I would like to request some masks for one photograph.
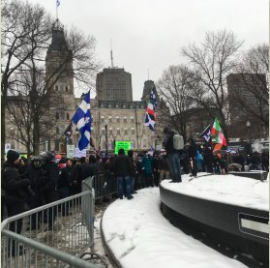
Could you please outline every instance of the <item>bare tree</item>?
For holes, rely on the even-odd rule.
[[[218,117],[226,137],[228,138],[227,125],[228,116],[227,105],[226,76],[232,71],[236,64],[236,59],[237,53],[243,42],[238,40],[235,34],[225,30],[214,32],[207,32],[203,43],[199,46],[193,44],[186,48],[182,48],[182,55],[189,59],[193,66],[198,80],[193,98],[198,104],[205,108],[212,118],[216,116]],[[213,111],[217,111],[218,114],[213,114]]]
[[[231,74],[228,78],[233,87],[231,94],[231,102],[235,104],[233,108],[237,109],[239,111],[239,120],[245,122],[248,120],[260,122],[265,125],[266,128],[269,128],[269,83],[268,79],[269,69],[269,45],[263,44],[252,48],[244,54],[242,60],[235,70],[236,74]]]
[[[39,30],[41,17],[44,22],[45,10],[38,5],[32,5],[18,1],[6,2],[2,1],[1,10],[2,19],[1,28],[1,75],[2,73],[1,82],[1,152],[1,156],[3,159],[6,137],[6,131],[5,120],[8,94],[11,94],[17,82],[15,73],[22,65],[26,63],[29,58],[37,48],[37,44],[33,44],[29,38],[29,35],[37,36],[41,34],[41,37],[44,33]]]
[[[164,72],[161,79],[157,83],[157,87],[159,95],[167,104],[169,108],[170,112],[169,114],[166,109],[162,110],[164,112],[161,117],[168,124],[179,132],[183,137],[185,141],[187,137],[186,129],[188,119],[187,116],[187,111],[191,108],[194,103],[192,100],[191,96],[193,96],[192,89],[195,88],[194,83],[196,83],[196,78],[191,70],[189,70],[187,66],[183,65],[179,65],[175,66],[171,66],[166,70]]]
[[[52,24],[50,19],[46,14],[43,9],[38,6],[33,6],[27,5],[14,1],[12,5],[6,5],[3,9],[5,12],[5,26],[2,30],[2,36],[6,42],[2,41],[4,48],[2,55],[5,64],[2,67],[2,103],[2,147],[2,156],[4,152],[5,140],[5,113],[7,106],[7,98],[9,94],[14,95],[20,100],[20,104],[14,112],[19,110],[23,111],[28,107],[32,108],[29,114],[32,134],[27,135],[29,127],[27,124],[22,124],[21,120],[13,120],[18,123],[21,132],[25,134],[28,141],[31,137],[32,142],[27,141],[28,150],[32,145],[34,154],[39,153],[39,146],[42,135],[49,136],[50,129],[56,124],[56,107],[59,114],[64,107],[64,103],[61,92],[55,92],[53,89],[57,82],[68,77],[74,77],[79,85],[88,89],[94,84],[94,73],[99,69],[99,64],[95,57],[95,39],[91,36],[86,36],[81,32],[74,28],[69,32],[64,34],[63,28],[59,28],[57,34],[63,34],[63,43],[60,44],[62,51],[53,52],[50,56],[46,55],[46,51],[49,46],[49,41],[53,40],[52,35]],[[25,10],[24,14],[14,27],[11,21],[14,18],[9,14],[20,9],[19,16],[22,10]],[[26,25],[21,30],[22,34],[17,34],[17,25],[19,27],[25,17],[27,21],[23,21]],[[53,27],[60,27],[60,22],[57,20]],[[12,45],[17,42],[18,44],[15,49]],[[13,106],[9,106],[10,113]],[[10,65],[17,63],[14,67]]]

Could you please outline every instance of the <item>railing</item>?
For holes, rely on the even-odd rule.
[[[1,267],[39,267],[64,267],[67,265],[74,267],[99,267],[79,258],[84,255],[90,254],[92,259],[95,254],[93,253],[94,241],[94,198],[92,189],[88,186],[93,178],[88,178],[83,182],[82,187],[83,192],[31,210],[6,219],[1,224],[2,241],[1,254]]]
[[[116,176],[112,173],[108,172],[100,172],[96,175],[87,179],[88,187],[92,189],[94,189],[95,195],[95,199],[101,199],[104,197],[106,197],[112,195],[117,194],[117,180]]]

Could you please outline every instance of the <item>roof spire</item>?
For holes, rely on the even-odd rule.
[[[112,44],[112,39],[110,39],[110,45],[111,49],[110,53],[111,57],[111,67],[114,68],[113,57]]]

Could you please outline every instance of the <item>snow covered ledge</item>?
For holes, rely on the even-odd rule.
[[[269,259],[269,184],[269,179],[262,182],[253,179],[231,175],[209,175],[200,173],[198,178],[191,178],[187,175],[182,176],[183,183],[170,183],[166,180],[161,183],[160,188],[161,201],[164,205],[165,215],[178,213],[179,217],[178,221],[191,220],[197,223],[196,227],[215,237],[215,238],[233,248],[252,255],[257,258],[267,262]]]

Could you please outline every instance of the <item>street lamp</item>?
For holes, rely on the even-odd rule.
[[[249,142],[249,146],[250,144],[249,149],[249,153],[251,153],[251,125],[250,121],[248,121],[246,123],[246,127],[248,128]]]
[[[108,156],[108,122],[106,119],[105,124],[105,155],[107,159]]]

